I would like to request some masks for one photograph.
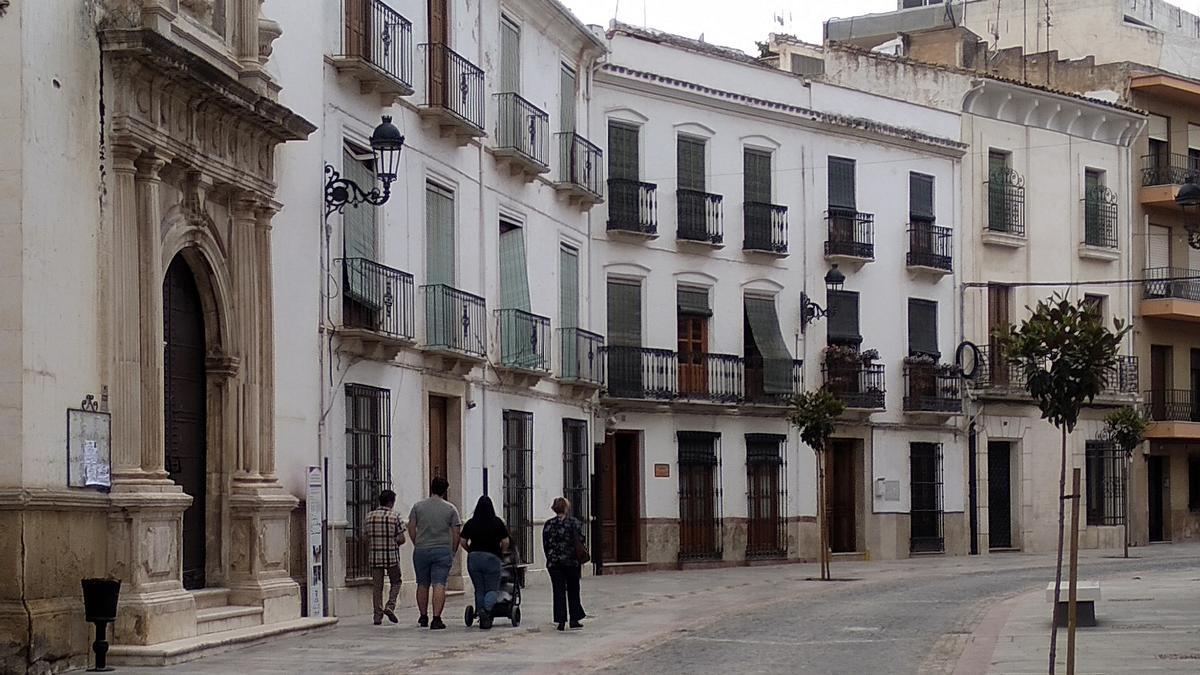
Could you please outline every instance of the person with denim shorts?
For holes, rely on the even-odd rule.
[[[414,546],[413,558],[417,587],[417,602],[420,613],[419,626],[434,629],[445,629],[441,616],[445,601],[447,582],[455,554],[459,547],[461,522],[457,508],[446,500],[449,484],[445,478],[435,477],[431,483],[431,496],[414,504],[410,512],[407,525],[409,536]],[[431,586],[433,598],[433,619],[429,619],[428,612]]]

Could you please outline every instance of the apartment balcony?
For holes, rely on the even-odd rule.
[[[961,374],[950,365],[934,363],[905,363],[904,368],[904,391],[903,408],[906,413],[919,415],[950,416],[961,414],[963,387]]]
[[[550,374],[550,319],[524,310],[508,308],[496,311],[498,330],[497,335],[500,347],[500,358],[495,367],[500,374],[518,385],[531,386]]]
[[[559,171],[554,186],[561,193],[565,194],[571,203],[578,204],[585,210],[603,201],[603,153],[601,149],[577,133],[571,132],[557,133],[559,152]]]
[[[756,252],[785,257],[788,253],[788,207],[779,205],[755,202],[747,202],[743,204],[744,230],[743,251]]]
[[[689,189],[678,189],[676,194],[677,200],[677,237],[679,241],[697,243],[715,247],[723,246],[723,196]]]
[[[873,237],[874,215],[850,210],[831,208],[826,212],[827,234],[824,251],[826,259],[838,262],[861,263],[874,261],[874,248]]]
[[[569,393],[587,398],[605,384],[605,340],[601,335],[578,328],[562,328],[558,330],[560,351],[558,381],[563,387],[567,388]]]
[[[348,75],[358,81],[362,94],[379,93],[384,105],[389,105],[398,97],[408,96],[414,93],[412,71],[413,45],[411,22],[397,12],[382,0],[341,0],[341,16],[343,21],[339,45],[329,60],[340,74]]]
[[[986,224],[981,238],[983,243],[1010,248],[1017,248],[1025,245],[1025,189],[1023,177],[1014,170],[1006,168],[994,171],[985,183],[986,207]]]
[[[850,414],[862,415],[885,409],[885,368],[882,364],[862,365],[837,363],[833,364],[826,363],[821,369],[825,388],[843,403]]]
[[[1139,200],[1142,206],[1176,208],[1175,197],[1182,184],[1197,182],[1200,178],[1200,158],[1182,154],[1152,154],[1141,157],[1141,187],[1139,191]]]
[[[610,178],[608,182],[608,214],[607,229],[610,234],[621,234],[644,238],[653,238],[657,236],[657,188],[655,184],[626,179]]]
[[[925,222],[915,222],[909,224],[908,234],[909,244],[906,260],[907,267],[911,270],[941,276],[949,274],[953,272],[952,255],[952,228],[938,226]]]
[[[336,329],[339,350],[366,358],[390,362],[403,348],[414,346],[414,284],[412,275],[363,258],[338,259],[342,269],[342,307],[341,320]]]
[[[1193,270],[1185,268],[1160,267],[1144,269],[1143,299],[1140,308],[1140,312],[1143,318],[1149,318],[1193,322],[1200,322],[1200,270]]]
[[[1023,370],[1016,362],[1007,359],[987,347],[980,347],[980,360],[976,365],[973,378],[968,383],[977,398],[1026,401],[1030,399]],[[1093,404],[1099,406],[1126,405],[1136,399],[1138,394],[1139,362],[1137,356],[1118,355],[1116,367],[1105,377],[1105,385]]]
[[[426,92],[425,101],[419,111],[422,117],[439,128],[442,137],[452,139],[462,147],[473,139],[485,136],[484,87],[484,73],[482,69],[445,45],[437,43],[426,43],[419,46],[423,55],[426,78]]]
[[[1118,233],[1118,201],[1115,193],[1110,188],[1100,185],[1088,190],[1083,201],[1084,209],[1084,225],[1083,240],[1079,247],[1079,256],[1108,261],[1120,260]]]
[[[425,337],[423,348],[434,363],[434,367],[458,374],[465,374],[486,360],[487,342],[486,304],[483,298],[443,284],[422,286],[425,302]]]
[[[1150,421],[1146,433],[1147,439],[1162,440],[1180,440],[1195,441],[1200,440],[1200,398],[1194,390],[1153,389],[1145,392],[1144,397],[1146,414]]]
[[[791,389],[786,393],[771,393],[766,391],[768,382],[768,370],[779,368],[778,364],[768,364],[760,357],[745,357],[745,393],[743,398],[745,405],[786,407],[791,405],[791,399],[803,392],[803,360],[792,360],[788,374]],[[776,386],[769,388],[780,389]]]
[[[519,95],[511,92],[496,94],[497,103],[496,144],[493,151],[498,161],[508,165],[511,175],[522,176],[528,181],[550,171],[549,160],[549,115]]]

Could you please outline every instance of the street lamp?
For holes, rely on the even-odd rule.
[[[827,309],[822,307],[802,292],[800,297],[801,305],[801,329],[803,333],[809,324],[820,318],[832,316],[836,313],[836,308]],[[838,264],[833,264],[824,277],[827,291],[840,291],[843,287],[845,280],[845,275],[838,268]]]
[[[324,171],[327,177],[325,188],[325,212],[326,218],[334,212],[341,212],[348,205],[356,207],[363,203],[379,206],[385,203],[390,196],[390,186],[397,176],[401,151],[406,138],[392,122],[392,116],[383,115],[381,124],[377,126],[371,136],[370,143],[374,156],[375,173],[383,188],[381,193],[379,187],[371,186],[369,193],[350,179],[342,178],[339,172],[330,164],[325,164]]]
[[[1182,185],[1175,196],[1175,201],[1184,213],[1184,227],[1187,232],[1189,246],[1195,249],[1200,249],[1200,184],[1189,182]]]

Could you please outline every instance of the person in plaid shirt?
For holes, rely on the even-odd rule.
[[[368,543],[369,556],[373,585],[373,617],[375,625],[381,625],[384,615],[393,623],[399,622],[394,611],[401,584],[401,576],[399,547],[405,543],[405,527],[400,516],[393,511],[396,498],[394,491],[385,489],[380,494],[378,500],[379,506],[368,514],[364,528]],[[390,585],[389,597],[385,606],[382,601],[385,571],[389,579]]]

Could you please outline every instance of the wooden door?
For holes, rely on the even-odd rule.
[[[430,478],[438,477],[449,478],[448,473],[448,399],[432,395],[429,399],[429,456]]]
[[[1169,540],[1165,515],[1165,507],[1169,502],[1167,498],[1168,492],[1168,479],[1166,458],[1162,456],[1147,456],[1147,482],[1149,542],[1159,542]]]
[[[995,385],[1004,385],[1009,383],[1009,369],[1008,360],[1002,350],[996,337],[997,332],[1006,330],[1011,324],[1010,309],[1011,300],[1010,287],[1003,285],[993,284],[988,286],[988,333],[989,355],[988,364],[991,383]]]
[[[707,366],[708,332],[707,317],[693,314],[679,314],[678,323],[679,394],[702,396],[708,392]]]
[[[344,0],[344,55],[370,59],[369,38],[371,31],[369,27],[370,15],[370,0]]]
[[[616,495],[617,561],[622,562],[635,562],[642,560],[641,543],[641,507],[640,436],[635,432],[628,432],[617,435],[616,452]]]
[[[204,313],[195,280],[186,262],[177,256],[169,267],[164,282],[164,397],[165,467],[170,477],[193,501],[183,514],[182,547],[183,586],[187,589],[203,588],[205,583],[206,541],[205,523],[207,471],[205,337]]]
[[[715,490],[715,466],[708,463],[679,463],[680,498],[680,559],[704,557],[711,555],[717,550],[714,494]]]
[[[828,484],[827,493],[829,500],[826,508],[829,525],[830,548],[834,553],[857,551],[856,511],[855,446],[854,441],[834,441],[831,449],[827,454],[826,480]]]
[[[597,517],[600,523],[600,552],[602,562],[618,562],[617,549],[617,524],[616,520],[617,508],[616,435],[608,435],[602,448],[596,459],[597,484]]]
[[[1156,420],[1163,420],[1167,419],[1168,397],[1168,390],[1170,386],[1170,375],[1172,347],[1168,345],[1151,345],[1150,393],[1151,417]]]
[[[433,106],[444,107],[448,101],[448,71],[447,55],[445,50],[449,48],[447,0],[429,0],[428,7],[429,34],[428,39],[427,56],[429,82],[428,87],[429,103]]]
[[[787,544],[779,537],[780,528],[780,498],[781,494],[780,483],[781,464],[776,462],[756,461],[747,464],[748,484],[749,518],[747,536],[747,553],[761,554],[777,552]]]
[[[987,450],[988,474],[989,548],[1012,548],[1011,489],[1011,444],[1007,441],[989,441]]]

